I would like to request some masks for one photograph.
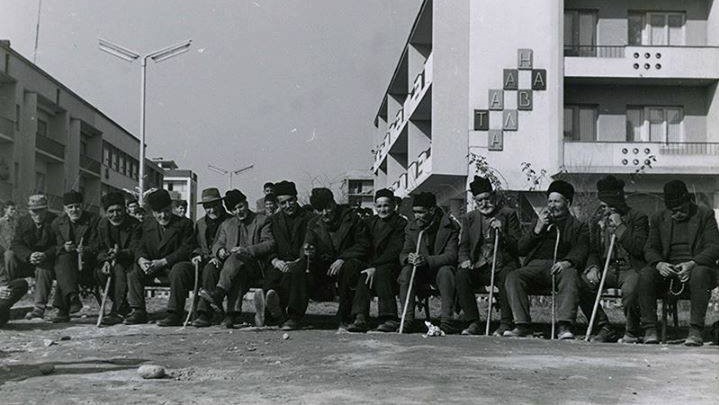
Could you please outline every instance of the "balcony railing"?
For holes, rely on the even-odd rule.
[[[92,158],[85,155],[80,155],[80,167],[91,172],[95,173],[100,174],[100,170],[101,166],[100,162]]]
[[[625,57],[625,50],[626,46],[622,45],[611,45],[607,46],[603,45],[564,45],[564,56],[571,57],[589,57],[612,58],[621,58]]]
[[[37,148],[49,154],[57,157],[60,159],[64,159],[65,149],[64,145],[48,137],[37,134],[36,137],[36,141],[35,143]]]
[[[0,134],[5,135],[5,136],[10,138],[14,138],[14,122],[11,120],[4,117],[0,117]]]

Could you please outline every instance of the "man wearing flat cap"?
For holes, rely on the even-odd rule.
[[[227,314],[223,322],[226,327],[233,327],[240,313],[242,297],[249,291],[253,283],[262,282],[264,269],[274,245],[269,219],[265,216],[251,211],[246,196],[240,191],[235,189],[226,192],[224,202],[227,209],[232,216],[221,224],[212,247],[212,252],[215,258],[222,263],[222,266],[217,283],[208,289],[202,288],[199,293],[201,298],[216,311],[221,312],[224,299],[227,297]],[[264,326],[265,309],[264,294],[260,291],[254,295],[255,312],[255,326]]]
[[[591,318],[598,288],[609,249],[611,236],[615,235],[615,242],[606,277],[604,288],[620,288],[622,292],[622,301],[626,322],[625,334],[621,341],[625,343],[636,343],[641,335],[639,320],[638,290],[639,272],[645,265],[643,251],[647,238],[649,225],[647,215],[628,206],[625,200],[623,181],[609,174],[596,183],[600,206],[596,216],[589,222],[589,253],[586,266],[580,281],[580,306],[587,319]],[[592,329],[599,332],[590,341],[607,342],[616,340],[616,334],[600,304],[597,310],[595,327]]]
[[[508,274],[505,284],[516,327],[511,331],[505,332],[505,336],[514,337],[531,336],[530,323],[529,293],[552,291],[552,275],[556,276],[556,310],[558,325],[557,337],[561,340],[575,339],[572,328],[575,321],[579,299],[578,285],[579,281],[578,269],[584,268],[588,252],[588,230],[585,224],[574,217],[569,210],[574,196],[574,189],[572,185],[562,180],[557,180],[551,183],[547,191],[547,206],[539,215],[532,225],[531,231],[524,234],[518,243],[518,254],[525,257],[525,266]]]
[[[220,225],[229,217],[222,203],[222,196],[217,188],[209,188],[202,191],[201,200],[198,204],[202,205],[206,214],[195,223],[195,249],[192,255],[192,263],[201,269],[201,287],[208,289],[214,288],[217,284],[222,266],[222,262],[212,254],[212,250]],[[199,300],[197,310],[197,316],[191,324],[196,327],[206,327],[211,325],[213,312],[209,305],[203,300]]]
[[[193,224],[190,219],[175,215],[172,211],[172,200],[167,190],[157,189],[148,194],[146,200],[152,214],[141,224],[142,234],[135,247],[135,265],[129,276],[129,293],[128,300],[133,312],[125,319],[124,324],[135,324],[147,322],[144,289],[146,282],[155,278],[170,279],[170,297],[167,309],[168,315],[158,322],[158,326],[178,326],[182,324],[186,298],[194,283],[194,270],[190,260],[194,245]]]
[[[347,329],[351,332],[366,332],[369,328],[369,313],[371,294],[373,289],[378,298],[378,317],[379,325],[376,331],[385,332],[395,332],[398,327],[398,318],[396,296],[398,286],[396,281],[401,267],[399,258],[404,242],[404,236],[407,221],[396,213],[394,194],[390,189],[379,189],[375,194],[375,209],[377,214],[365,220],[367,225],[371,242],[369,259],[367,267],[360,272],[353,303],[352,313],[355,317],[355,321]]]
[[[75,190],[63,194],[63,206],[64,214],[55,219],[52,224],[53,231],[56,237],[56,243],[57,251],[54,270],[57,283],[55,292],[53,305],[59,310],[52,322],[61,323],[70,321],[70,314],[82,310],[82,304],[79,297],[79,283],[88,279],[94,280],[94,267],[96,255],[93,246],[97,225],[99,219],[97,215],[84,209],[83,195]]]
[[[519,218],[515,210],[500,205],[491,182],[487,178],[475,176],[469,187],[477,208],[464,216],[462,220],[462,230],[459,245],[459,267],[455,278],[459,305],[464,312],[465,321],[469,322],[468,327],[461,332],[465,335],[475,335],[483,333],[484,329],[479,322],[479,314],[474,292],[481,286],[489,286],[491,282],[491,272],[494,264],[495,272],[495,287],[499,290],[497,295],[501,318],[499,328],[494,332],[494,336],[502,336],[504,332],[513,328],[513,319],[504,284],[507,274],[519,266],[517,250],[517,243],[521,235]],[[496,263],[492,262],[494,254],[494,242],[498,231],[499,235]]]
[[[27,202],[28,214],[19,218],[10,249],[5,252],[8,280],[12,280],[35,277],[35,286],[34,309],[25,315],[25,319],[43,318],[50,293],[54,276],[54,265],[56,253],[56,239],[51,225],[57,215],[48,211],[47,198],[43,195],[31,195]]]
[[[122,322],[124,316],[128,315],[130,308],[127,298],[128,292],[128,278],[134,264],[134,251],[135,243],[139,239],[140,223],[134,218],[127,214],[123,194],[118,192],[111,192],[102,196],[101,200],[104,216],[99,220],[93,250],[96,254],[97,270],[97,277],[101,287],[105,285],[107,278],[111,277],[111,287],[109,294],[112,300],[111,312],[103,318],[103,325],[114,325]]]
[[[405,331],[415,331],[420,329],[415,324],[415,297],[417,289],[433,284],[438,287],[441,297],[441,321],[440,328],[447,333],[456,333],[456,329],[452,324],[452,313],[455,295],[455,268],[458,256],[458,242],[460,226],[453,220],[449,214],[445,214],[437,205],[435,195],[428,192],[421,192],[413,197],[412,208],[414,218],[406,228],[404,244],[399,257],[400,262],[403,267],[398,278],[400,303],[404,306],[410,294],[405,320],[409,327]],[[417,267],[414,282],[410,292],[410,281],[413,267]],[[422,232],[422,238],[417,249],[420,232]]]
[[[266,270],[264,287],[268,312],[274,322],[282,323],[282,330],[294,330],[299,328],[307,307],[307,286],[306,262],[303,248],[308,222],[313,215],[299,206],[297,199],[297,191],[294,182],[281,181],[274,184],[274,190],[279,206],[279,211],[271,217],[271,232],[275,241],[275,246],[270,256],[271,266]]]
[[[716,285],[716,268],[719,257],[719,233],[716,220],[712,210],[694,203],[684,182],[676,179],[664,184],[664,197],[666,209],[655,214],[650,221],[649,235],[644,251],[647,267],[640,271],[639,292],[639,300],[641,312],[641,324],[644,331],[644,343],[658,343],[656,328],[657,319],[656,306],[657,295],[675,294],[679,296],[683,290],[687,289],[691,304],[689,333],[684,345],[691,346],[702,346],[706,314],[711,291]]]
[[[370,244],[366,226],[353,209],[346,205],[338,205],[335,201],[332,192],[326,188],[316,188],[311,191],[310,201],[314,210],[319,214],[308,225],[305,239],[306,251],[309,258],[309,278],[310,298],[321,300],[334,299],[334,286],[337,282],[337,293],[339,297],[339,305],[337,317],[342,330],[354,321],[352,314],[353,291],[359,278],[360,271],[366,268]]]

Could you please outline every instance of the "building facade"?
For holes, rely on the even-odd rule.
[[[83,192],[88,209],[99,212],[101,194],[110,190],[134,190],[137,185],[139,168],[139,140],[130,133],[70,89],[12,49],[8,40],[0,43],[0,200],[15,200],[22,208],[30,194],[41,193],[47,194],[50,210],[62,211],[62,194],[70,190]],[[152,162],[146,161],[148,187],[162,184],[163,171]]]
[[[163,188],[169,191],[174,191],[180,194],[180,199],[188,202],[188,209],[185,215],[194,221],[197,219],[197,174],[190,170],[180,169],[174,160],[166,160],[159,158],[152,161],[164,171],[163,182]]]
[[[349,171],[342,180],[340,190],[341,194],[340,203],[347,204],[354,207],[369,208],[374,208],[374,180],[371,173],[359,171]]]
[[[550,0],[493,2],[485,0],[423,1],[374,122],[378,129],[373,167],[377,187],[390,186],[400,196],[427,189],[436,193],[441,205],[458,213],[466,203],[468,183],[474,174],[492,172],[505,189],[516,193],[518,205],[536,208],[552,178],[561,177],[573,182],[578,189],[590,193],[599,177],[610,173],[623,178],[634,201],[649,211],[661,207],[660,196],[663,184],[674,177],[684,180],[701,203],[719,209],[719,8],[713,1],[645,0]]]

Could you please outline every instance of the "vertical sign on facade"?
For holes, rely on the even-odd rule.
[[[503,130],[488,130],[488,149],[491,151],[503,151]]]
[[[546,69],[533,69],[532,71],[531,78],[532,90],[546,90]]]
[[[533,97],[532,90],[519,90],[517,93],[517,104],[518,110],[532,110],[533,104]]]
[[[485,131],[489,129],[489,110],[474,110],[474,130]]]
[[[503,90],[518,90],[518,70],[514,69],[503,69]]]
[[[504,97],[503,90],[495,89],[489,89],[489,110],[502,110],[504,105]]]
[[[503,130],[512,131],[517,131],[518,127],[518,114],[517,110],[503,110],[503,124],[502,126]]]
[[[518,70],[531,70],[533,66],[533,51],[530,49],[518,49]]]

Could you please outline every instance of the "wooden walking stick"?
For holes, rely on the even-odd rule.
[[[195,310],[196,304],[198,298],[199,278],[199,262],[194,262],[194,278],[193,297],[190,309],[184,322],[183,323],[182,330],[186,327],[193,314]]]
[[[495,237],[493,251],[493,256],[491,269],[490,282],[490,286],[488,302],[488,307],[486,321],[485,331],[485,335],[489,336],[490,327],[491,315],[493,301],[493,293],[495,281],[495,275],[497,255],[499,240],[499,231],[495,229]]]
[[[551,314],[551,335],[550,340],[555,340],[556,312],[556,273],[552,270],[551,279],[551,305],[552,309]],[[557,263],[558,248],[560,240],[560,231],[558,227],[556,227],[556,238],[553,255],[553,265]]]
[[[405,301],[401,318],[400,325],[398,332],[400,335],[403,331],[407,310],[415,276],[417,267],[416,265],[413,265],[406,298]],[[420,230],[418,237],[415,255],[419,254],[422,238],[424,230]]]
[[[608,253],[605,262],[600,282],[597,293],[588,327],[585,339],[588,342],[590,339],[594,323],[601,297],[605,282],[608,269],[613,252],[616,236],[615,234],[611,234],[610,243]]]
[[[100,306],[98,318],[96,326],[100,327],[104,316],[104,312],[107,299],[111,282],[112,276],[112,272],[115,267],[116,263],[116,258],[113,258],[109,265],[109,271],[107,275],[107,279],[104,290]],[[114,249],[116,256],[119,248],[118,244],[115,244]],[[108,265],[108,262],[105,262],[105,265]],[[115,301],[117,298],[115,296]]]

